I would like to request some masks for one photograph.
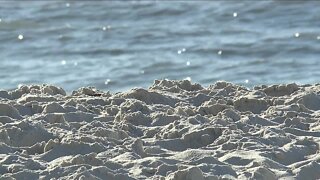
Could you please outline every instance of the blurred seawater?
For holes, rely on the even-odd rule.
[[[19,84],[48,83],[61,86],[68,91],[84,86],[94,86],[100,89],[115,91],[121,91],[136,87],[149,87],[155,79],[188,79],[206,85],[211,84],[218,80],[224,80],[248,86],[262,84],[285,83],[291,82],[302,83],[319,83],[320,71],[320,1],[293,1],[270,0],[266,1],[162,1],[11,1],[0,2],[0,89],[13,89]]]

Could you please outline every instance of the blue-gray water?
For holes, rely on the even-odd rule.
[[[257,2],[253,1],[201,1],[197,2],[169,1],[90,1],[51,1],[20,1],[10,2],[2,1],[0,5],[0,89],[8,89],[15,88],[18,84],[49,83],[64,87],[68,91],[84,86],[95,86],[100,89],[115,91],[126,90],[133,87],[147,87],[156,79],[183,79],[187,78],[205,85],[211,84],[218,80],[225,80],[249,86],[260,84],[285,83],[291,82],[304,83],[319,83],[320,71],[320,1],[293,1],[269,0]]]

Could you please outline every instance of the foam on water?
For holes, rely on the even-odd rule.
[[[203,84],[211,84],[215,81],[221,79],[249,86],[260,84],[283,83],[293,82],[302,83],[314,83],[318,81],[319,72],[320,38],[320,2],[314,1],[264,1],[258,2],[248,1],[242,2],[228,1],[206,2],[131,1],[127,2],[104,1],[100,2],[86,2],[32,1],[20,2],[2,2],[0,9],[0,63],[0,87],[4,89],[11,89],[20,84],[43,83],[51,83],[64,87],[67,91],[84,86],[95,86],[100,89],[118,91],[127,89],[137,86],[147,87],[156,79],[183,79],[187,78]]]

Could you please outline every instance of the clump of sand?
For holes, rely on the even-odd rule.
[[[180,81],[158,80],[148,89],[133,89],[127,92],[113,94],[97,90],[91,87],[80,88],[69,95],[61,88],[50,85],[39,85],[23,86],[11,91],[0,91],[0,179],[10,178],[17,179],[48,179],[52,178],[73,179],[161,179],[190,180],[243,179],[320,179],[320,161],[319,147],[320,139],[320,85],[301,85],[291,84],[267,86],[258,86],[250,89],[222,81],[208,87],[204,87],[186,80]]]

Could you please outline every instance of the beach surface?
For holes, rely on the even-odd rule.
[[[33,85],[23,86],[11,91],[0,91],[0,179],[109,179],[152,179],[201,180],[230,179],[320,179],[320,159],[319,147],[320,139],[320,84],[309,85],[283,84],[268,86],[257,86],[252,89],[222,81],[206,87],[186,81],[156,80],[149,89],[136,88],[125,92],[115,93],[104,92],[91,87],[84,87],[67,94],[62,88],[50,85]]]

